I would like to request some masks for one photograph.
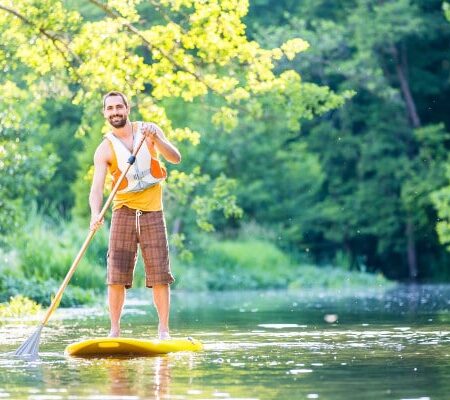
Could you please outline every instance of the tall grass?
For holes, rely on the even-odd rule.
[[[21,231],[16,233],[10,242],[14,249],[16,267],[12,269],[7,264],[1,267],[3,273],[0,282],[2,289],[2,298],[22,294],[37,301],[42,304],[48,304],[51,296],[61,284],[88,233],[88,228],[75,221],[71,222],[47,218],[36,212],[31,212]],[[101,229],[97,233],[79,264],[70,284],[63,297],[61,305],[72,305],[92,301],[96,292],[100,292],[104,288],[105,276],[105,259],[107,244],[107,233],[105,229]]]
[[[320,267],[298,264],[274,245],[272,240],[258,238],[254,239],[245,236],[234,240],[222,240],[218,237],[211,236],[203,237],[200,241],[203,245],[194,253],[192,262],[185,263],[175,258],[173,265],[177,280],[177,285],[182,288],[188,288],[192,286],[197,290],[225,290],[248,289],[281,288],[303,288],[318,287],[325,288],[376,287],[390,284],[382,275],[376,275],[365,273],[344,271],[340,268]],[[181,276],[180,282],[177,277]]]
[[[273,235],[254,226],[241,231],[241,236],[225,240],[218,236],[198,234],[193,245],[193,258],[190,262],[183,261],[172,254],[172,267],[176,278],[175,287],[194,291],[278,288],[289,288],[378,286],[388,284],[382,276],[345,271],[340,268],[319,268],[308,265],[300,265],[274,245]],[[13,251],[0,257],[0,302],[8,301],[12,296],[23,295],[43,305],[47,305],[65,277],[88,232],[88,226],[75,220],[70,222],[46,218],[38,213],[32,212],[22,230],[16,234],[12,243]],[[62,298],[61,306],[70,306],[91,302],[105,289],[106,265],[106,256],[108,241],[108,229],[105,227],[99,230],[90,244]],[[144,287],[143,265],[141,257],[136,267],[134,287]]]
[[[44,282],[50,279],[61,280],[65,277],[87,234],[89,229],[77,226],[75,222],[67,223],[63,221],[57,224],[47,221],[41,216],[34,216],[33,220],[29,221],[22,235],[16,240],[15,247],[20,257],[20,267],[24,276],[34,277],[38,281]],[[81,260],[73,277],[73,284],[88,289],[97,289],[104,285],[104,270],[105,262],[98,254],[100,246],[106,255],[107,239],[103,230],[99,230],[93,240],[85,255]]]
[[[277,288],[286,287],[293,269],[288,257],[273,245],[269,242],[248,239],[244,241],[211,241],[210,245],[199,256],[200,267],[204,268],[212,275],[213,279],[209,279],[208,286],[211,289],[220,290],[242,288]]]

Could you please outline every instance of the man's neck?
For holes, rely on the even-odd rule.
[[[131,134],[132,136],[132,125],[129,119],[127,121],[124,127],[120,128],[118,128],[112,127],[112,132],[115,136],[120,138],[123,139],[128,138]]]

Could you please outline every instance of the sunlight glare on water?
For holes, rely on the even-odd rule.
[[[198,399],[406,399],[446,399],[450,389],[450,341],[448,300],[450,287],[417,287],[413,292],[408,286],[389,291],[359,292],[255,292],[200,294],[173,293],[172,331],[174,337],[193,337],[203,342],[205,349],[199,353],[175,353],[160,357],[84,359],[67,357],[63,354],[65,346],[75,341],[108,334],[108,319],[105,308],[59,310],[42,333],[39,361],[31,363],[13,357],[6,352],[12,352],[35,330],[36,326],[10,321],[0,324],[0,398],[43,400],[48,399],[138,399],[155,398]],[[123,321],[123,335],[140,338],[154,338],[156,331],[156,315],[146,296],[137,293],[127,306]]]

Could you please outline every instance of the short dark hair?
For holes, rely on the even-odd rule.
[[[105,107],[105,103],[107,98],[110,97],[117,96],[121,97],[126,107],[128,108],[128,101],[126,96],[122,93],[118,91],[111,91],[104,95],[103,100],[103,110]]]

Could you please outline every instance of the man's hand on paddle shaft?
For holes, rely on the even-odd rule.
[[[90,230],[96,230],[100,228],[103,224],[104,222],[104,218],[103,218],[99,220],[99,215],[97,214],[91,216],[90,226]]]
[[[169,162],[174,164],[178,164],[181,160],[181,155],[178,149],[165,137],[164,133],[158,125],[151,123],[147,122],[143,124],[143,132],[146,137],[150,139],[158,152]]]
[[[143,130],[145,135],[152,140],[157,142],[162,140],[164,139],[164,135],[161,129],[156,124],[152,123],[147,123],[147,122],[143,124]]]

